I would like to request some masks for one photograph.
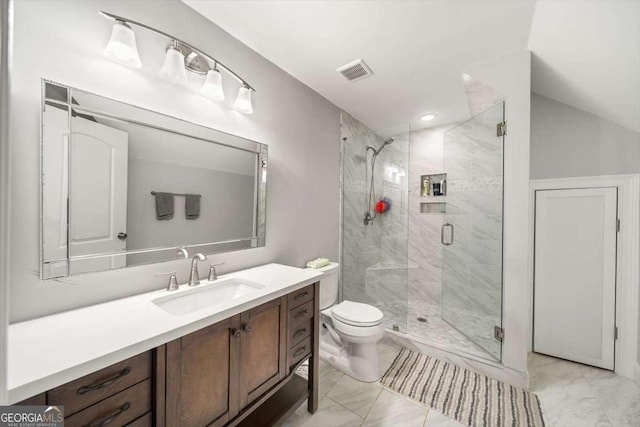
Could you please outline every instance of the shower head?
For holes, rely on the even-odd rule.
[[[388,145],[394,142],[394,138],[390,138],[386,140],[385,140],[381,146],[376,150],[375,149],[375,154],[377,155]]]
[[[390,138],[386,140],[385,140],[381,146],[377,149],[371,146],[367,146],[366,149],[366,151],[370,150],[373,151],[375,157],[376,156],[384,149],[384,147],[394,142],[394,138]]]

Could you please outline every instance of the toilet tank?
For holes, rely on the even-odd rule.
[[[332,263],[317,270],[323,272],[324,274],[320,279],[320,288],[319,292],[320,296],[320,310],[326,309],[336,303],[338,298],[339,270],[339,263]]]

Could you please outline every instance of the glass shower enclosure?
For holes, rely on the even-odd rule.
[[[342,299],[371,304],[384,312],[386,329],[403,334],[410,339],[470,356],[500,361],[502,354],[502,264],[503,164],[504,138],[501,125],[504,121],[504,102],[497,101],[480,113],[460,123],[432,128],[413,129],[393,136],[393,142],[368,128],[346,113],[342,113],[341,133],[342,139]],[[375,213],[375,202],[388,202],[388,211]],[[366,211],[374,216],[372,221],[365,221]]]
[[[476,344],[497,360],[501,360],[502,344],[502,308],[503,162],[504,138],[501,125],[504,121],[504,102],[500,102],[489,109],[449,130],[444,136],[444,166],[447,172],[447,206],[441,231],[442,255],[442,319]]]

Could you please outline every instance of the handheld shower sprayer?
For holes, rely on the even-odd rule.
[[[371,160],[371,173],[369,185],[369,190],[366,199],[366,206],[363,221],[366,226],[375,219],[376,215],[375,210],[372,215],[372,208],[371,206],[372,200],[375,200],[375,185],[374,181],[375,161],[378,156],[386,146],[391,144],[394,142],[394,138],[389,138],[383,142],[381,146],[377,149],[371,146],[367,146],[365,152],[365,156],[370,149],[373,153]],[[366,172],[368,175],[369,171],[367,166]]]

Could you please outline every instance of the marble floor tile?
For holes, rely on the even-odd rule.
[[[403,348],[385,335],[377,344],[378,348],[378,355],[380,359],[390,360],[393,361],[400,351]]]
[[[384,388],[379,382],[367,383],[356,380],[345,374],[332,389],[328,392],[326,396],[351,411],[362,417],[366,417],[374,403]]]
[[[424,427],[464,427],[465,425],[456,420],[448,417],[440,413],[433,409],[429,409],[425,422]]]
[[[318,410],[315,414],[310,414],[306,408],[306,401],[284,422],[283,427],[359,427],[362,423],[362,418],[327,397],[320,399]]]
[[[568,426],[574,427],[589,426],[640,426],[640,388],[631,380],[620,376],[610,371],[531,352],[528,359],[528,365],[530,377],[530,389],[538,395],[548,425],[561,427]]]
[[[612,425],[602,408],[596,399],[592,389],[586,382],[571,384],[559,384],[554,386],[550,386],[541,391],[536,392],[540,400],[545,418],[551,426],[556,426],[560,427],[567,426],[578,427],[585,426],[610,426]]]
[[[320,359],[319,382],[318,386],[319,390],[319,398],[322,399],[339,381],[344,375],[343,373],[337,370],[326,363]]]
[[[609,419],[614,426],[632,426],[637,427],[640,423],[640,388],[632,380],[609,373],[608,377],[603,377],[602,373],[596,377],[587,378],[594,391],[595,398],[603,409]]]
[[[423,427],[427,414],[428,409],[427,407],[385,389],[381,392],[379,397],[374,404],[371,410],[364,421],[363,426],[392,427],[396,427],[400,426],[407,427]]]

